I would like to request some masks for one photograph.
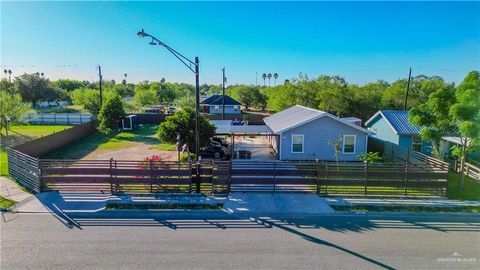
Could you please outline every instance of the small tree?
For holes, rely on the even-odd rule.
[[[343,140],[343,135],[341,135],[334,141],[329,141],[328,144],[333,148],[336,161],[337,167],[337,171],[339,168],[338,169],[339,162],[339,154],[341,151],[342,150],[341,147]]]
[[[0,103],[0,130],[5,127],[6,131],[6,135],[8,136],[8,132],[6,122],[6,117],[8,117],[12,123],[16,123],[21,122],[24,114],[27,113],[30,107],[28,103],[23,103],[20,95],[12,95],[4,91],[0,91],[0,98],[1,102]]]
[[[125,111],[124,111],[122,99],[117,95],[109,95],[106,100],[102,107],[98,116],[100,123],[98,129],[101,132],[105,134],[110,133],[117,128],[118,121],[126,115]]]
[[[181,144],[186,143],[190,149],[194,149],[195,143],[195,111],[189,108],[185,108],[166,118],[166,121],[160,124],[158,132],[158,136],[162,142],[171,143],[173,144],[177,142],[177,135],[180,135],[180,140]],[[216,129],[214,125],[209,123],[205,117],[201,116],[199,117],[200,141],[200,147],[204,147],[215,134]]]

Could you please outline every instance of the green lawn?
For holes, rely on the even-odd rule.
[[[0,197],[0,208],[8,208],[15,204],[16,202],[12,200],[7,199],[1,196]]]
[[[8,175],[8,165],[7,160],[6,147],[13,147],[35,139],[57,132],[70,128],[72,126],[54,125],[12,125],[9,129],[9,135],[7,139],[5,129],[1,129],[1,139],[0,164],[0,172],[2,176]]]
[[[460,174],[453,172],[449,172],[448,179],[448,183],[447,196],[449,199],[472,200],[480,200],[480,182],[476,181],[469,177],[465,176],[464,185],[463,191],[460,188]]]
[[[156,148],[162,150],[176,149],[176,146],[172,144],[162,144],[156,135],[158,127],[158,125],[145,125],[139,129],[132,132],[124,132],[111,134],[107,135],[99,133],[94,134],[80,140],[54,153],[50,154],[47,158],[56,159],[80,159],[97,149],[108,149],[112,150],[134,146],[137,141],[151,146],[149,148]]]

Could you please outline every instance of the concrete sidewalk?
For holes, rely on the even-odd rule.
[[[480,206],[480,201],[463,201],[459,200],[437,199],[422,199],[382,198],[351,198],[336,197],[332,198],[323,198],[329,205],[344,206],[360,205],[379,206],[413,206],[436,207],[452,207],[475,206]]]
[[[315,194],[297,193],[263,193],[259,192],[245,193],[237,192],[239,193],[231,193],[228,197],[223,209],[230,213],[236,213],[240,214],[251,213],[286,214],[318,214],[333,213],[334,211],[322,198]]]
[[[0,177],[0,196],[4,197],[4,198],[18,202],[21,202],[25,200],[34,196],[34,195],[23,190],[21,188],[18,184],[11,180],[5,177]]]

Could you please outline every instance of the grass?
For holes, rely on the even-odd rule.
[[[175,144],[169,144],[161,143],[159,144],[154,146],[150,146],[149,149],[154,149],[166,151],[177,151],[177,148]]]
[[[80,140],[58,151],[47,156],[47,158],[54,159],[80,159],[97,149],[105,149],[112,150],[132,147],[136,145],[136,143],[143,143],[151,146],[149,148],[156,148],[161,150],[176,149],[176,145],[162,144],[156,135],[158,127],[158,125],[145,125],[139,129],[132,132],[124,132],[111,134],[107,135],[99,133],[94,134]]]
[[[386,211],[393,212],[455,212],[480,213],[480,206],[470,206],[448,207],[443,207],[421,206],[414,206],[392,205],[387,205],[383,206],[377,205],[363,205],[341,206],[331,205],[332,208],[337,211],[344,211],[367,212],[371,211],[378,212]]]
[[[448,177],[448,183],[447,196],[449,199],[468,200],[480,200],[480,182],[473,179],[469,177],[465,176],[464,184],[464,188],[460,190],[460,174],[450,171]]]
[[[9,135],[7,139],[5,129],[1,129],[1,139],[0,162],[0,173],[3,177],[8,175],[8,165],[7,160],[6,147],[13,147],[41,137],[49,135],[56,132],[62,131],[71,127],[72,126],[56,125],[11,125],[9,129]]]
[[[16,202],[12,200],[7,199],[1,196],[0,197],[0,208],[9,208],[15,204]]]

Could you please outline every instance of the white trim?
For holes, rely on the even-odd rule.
[[[291,137],[291,153],[297,154],[301,154],[304,153],[304,148],[305,144],[304,139],[304,134],[292,134]],[[300,136],[302,139],[302,151],[300,152],[294,152],[293,149],[293,137],[295,136]]]
[[[356,139],[357,135],[343,135],[343,141],[342,150],[342,154],[355,154],[356,152],[356,141],[357,141]],[[351,137],[353,136],[354,137],[353,152],[345,152],[345,141],[347,140],[344,138],[348,136]]]
[[[390,122],[385,116],[381,110],[379,111],[373,115],[370,119],[365,122],[365,126],[368,126],[370,123],[372,121],[380,114],[383,119],[384,117],[384,119],[387,123],[392,129],[396,135],[400,135],[399,133],[393,126]],[[408,135],[406,134],[401,134],[404,135]]]

